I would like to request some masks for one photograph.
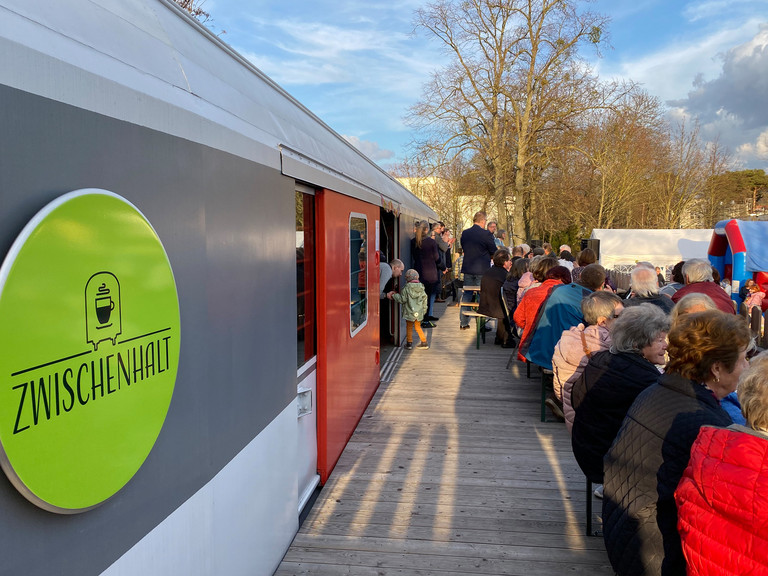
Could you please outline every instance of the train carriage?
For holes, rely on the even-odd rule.
[[[378,385],[382,346],[399,342],[400,321],[395,309],[378,300],[379,257],[410,259],[408,238],[415,220],[435,218],[435,213],[209,31],[166,0],[0,0],[0,239],[4,260],[0,274],[0,338],[7,347],[0,368],[0,461],[8,479],[1,480],[3,575],[271,574],[297,531],[299,514],[317,484],[325,482]]]

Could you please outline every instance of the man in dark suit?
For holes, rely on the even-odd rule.
[[[464,275],[464,286],[480,286],[482,276],[490,267],[490,261],[497,249],[493,235],[485,227],[487,218],[485,213],[481,211],[475,214],[473,218],[473,226],[462,232],[460,241],[464,256],[461,271]],[[469,328],[469,319],[460,311],[460,326],[462,330]],[[467,302],[471,300],[472,294],[464,291],[461,302]]]

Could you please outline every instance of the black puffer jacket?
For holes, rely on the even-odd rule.
[[[517,294],[519,287],[519,282],[520,278],[512,278],[506,280],[503,285],[504,293],[504,297],[507,304],[507,308],[509,312],[509,317],[512,318],[517,305]]]
[[[628,299],[623,301],[624,307],[638,306],[647,303],[652,304],[660,308],[665,313],[669,315],[675,304],[669,296],[662,294],[656,294],[656,295],[644,297],[637,296],[633,296]]]
[[[674,492],[688,463],[692,445],[702,425],[727,426],[732,422],[711,391],[696,383],[672,374],[662,375],[660,382],[641,393],[631,407],[613,444],[604,459],[604,489],[603,510],[604,540],[611,564],[619,576],[649,575],[678,576],[687,573],[677,527],[677,511],[674,499]]]
[[[502,267],[493,266],[482,275],[481,282],[480,300],[477,312],[494,318],[505,319],[505,315],[501,298],[501,289],[506,279],[507,271]]]
[[[572,433],[572,449],[578,464],[586,476],[594,483],[603,483],[603,458],[610,447],[632,403],[641,392],[658,381],[660,374],[658,370],[653,364],[637,353],[612,353],[608,351],[599,351],[591,357],[580,377],[574,384],[571,399],[576,412]]]

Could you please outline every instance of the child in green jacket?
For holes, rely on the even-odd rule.
[[[419,275],[417,271],[413,269],[409,269],[405,273],[406,284],[400,293],[390,292],[387,295],[388,298],[402,304],[403,317],[406,321],[406,344],[405,348],[409,350],[413,349],[413,329],[415,329],[421,341],[417,348],[420,349],[428,349],[429,347],[421,327],[420,323],[427,309],[427,296],[423,284],[419,282]]]

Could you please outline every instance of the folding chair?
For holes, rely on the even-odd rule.
[[[500,296],[502,305],[502,309],[504,313],[504,319],[509,330],[507,338],[514,338],[514,335],[512,329],[514,325],[511,317],[510,316],[509,311],[505,297],[504,292],[503,285],[500,290]],[[511,353],[506,366],[506,368],[508,371],[510,367],[516,356],[517,352],[516,350]]]

